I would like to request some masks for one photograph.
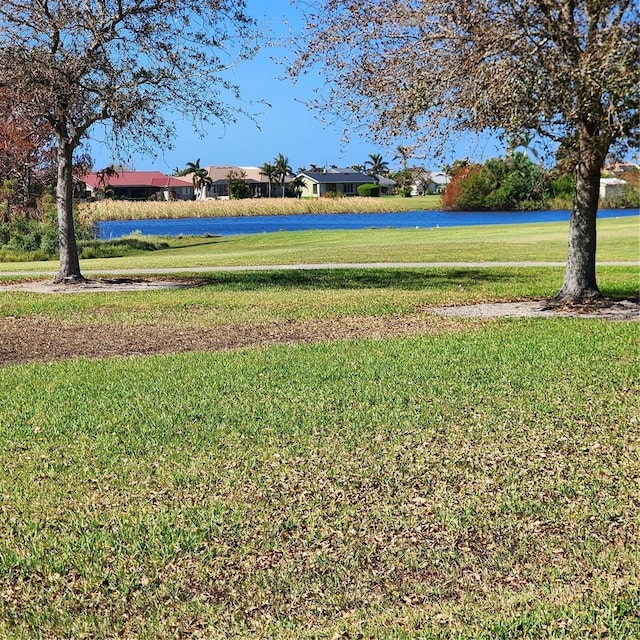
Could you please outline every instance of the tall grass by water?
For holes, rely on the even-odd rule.
[[[412,198],[393,197],[366,198],[361,197],[285,199],[279,198],[161,202],[106,200],[78,204],[80,214],[83,218],[91,220],[112,220],[217,217],[304,214],[393,212],[398,212],[423,209],[437,209],[440,204],[440,196],[428,196]]]

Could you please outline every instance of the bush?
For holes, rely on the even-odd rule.
[[[57,226],[45,226],[44,230],[41,236],[39,249],[47,256],[56,256],[59,252],[59,232]]]
[[[461,209],[464,203],[463,198],[463,191],[465,183],[479,174],[481,169],[480,165],[473,165],[463,166],[454,172],[449,182],[444,189],[441,200],[443,209],[448,210],[457,210]]]
[[[0,246],[4,245],[8,243],[10,238],[10,226],[8,222],[0,223]]]
[[[380,193],[380,185],[373,183],[366,183],[358,186],[357,189],[358,195],[365,197],[379,197]]]
[[[59,233],[54,200],[45,194],[41,200],[36,215],[40,218],[33,218],[23,215],[15,214],[10,221],[0,224],[0,246],[3,250],[3,260],[9,253],[17,260],[44,260],[59,255]],[[80,242],[95,239],[97,232],[97,226],[95,222],[89,221],[81,221],[74,212],[74,225],[76,233],[76,240]]]
[[[79,247],[79,254],[82,259],[120,257],[169,248],[169,244],[164,241],[150,241],[132,235],[128,237],[109,241],[97,241],[99,240],[83,241]]]
[[[504,158],[487,160],[483,165],[466,165],[455,171],[449,184],[443,193],[443,208],[455,210],[526,210],[539,209],[545,206],[549,196],[548,183],[548,176],[544,169],[530,160],[526,154],[517,152]]]

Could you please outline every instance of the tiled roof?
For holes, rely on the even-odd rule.
[[[192,180],[166,175],[158,171],[124,171],[115,176],[111,177],[106,180],[107,184],[113,187],[155,187],[159,188],[166,187],[178,187],[193,186]],[[90,187],[95,188],[102,185],[101,184],[96,173],[89,173],[83,177],[83,181]]]
[[[214,183],[226,183],[228,174],[232,171],[244,173],[246,183],[255,183],[268,184],[268,180],[266,175],[260,173],[260,167],[244,166],[208,166],[206,168],[210,177]],[[286,182],[291,181],[288,176]]]

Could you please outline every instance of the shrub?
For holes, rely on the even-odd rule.
[[[464,166],[455,171],[449,184],[443,194],[443,208],[458,210],[520,210],[540,209],[545,205],[548,198],[548,177],[544,169],[530,160],[526,154],[517,152],[503,158],[487,160],[482,166],[476,165]]]
[[[50,225],[52,226],[45,226],[40,239],[40,249],[46,256],[56,256],[59,252],[59,232],[57,226]]]
[[[379,197],[380,193],[380,185],[373,183],[366,183],[358,186],[357,189],[358,194],[363,197]]]
[[[10,238],[10,226],[8,222],[0,223],[0,246],[4,245],[8,243]]]
[[[120,257],[139,254],[156,250],[169,248],[169,244],[165,241],[154,241],[146,240],[133,234],[128,237],[109,241],[97,241],[99,240],[83,241],[79,247],[79,254],[82,259]]]
[[[461,207],[461,201],[465,182],[469,179],[479,174],[481,169],[480,165],[475,164],[473,165],[463,166],[454,172],[449,182],[444,189],[441,200],[443,209],[448,210],[459,210]]]

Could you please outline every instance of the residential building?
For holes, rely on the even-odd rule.
[[[370,184],[375,182],[375,179],[365,174],[352,169],[345,169],[333,168],[326,171],[303,171],[297,175],[301,179],[303,186],[301,195],[304,197],[326,197],[326,194],[331,193],[341,196],[358,196],[357,187],[362,184]]]
[[[280,184],[273,181],[269,192],[269,182],[268,177],[261,173],[259,167],[247,166],[234,166],[230,165],[222,166],[215,166],[211,165],[206,167],[211,183],[207,186],[206,197],[210,198],[229,199],[229,174],[244,175],[244,180],[249,189],[249,197],[253,198],[268,197],[270,192],[272,197],[278,197],[282,196]],[[292,176],[287,176],[285,180],[285,185],[292,181]]]
[[[418,171],[411,186],[411,195],[416,196],[428,194],[436,194],[441,193],[444,188],[448,183],[450,179],[445,173],[428,171]]]
[[[601,178],[600,181],[599,195],[602,200],[606,200],[611,202],[619,199],[623,197],[627,183],[626,181],[619,178]]]
[[[157,171],[120,171],[108,177],[96,172],[86,174],[83,178],[85,189],[84,197],[94,197],[98,192],[102,191],[112,197],[134,200],[147,200],[153,198],[164,200],[188,200],[193,199],[194,193],[193,184],[190,179],[169,176]]]

